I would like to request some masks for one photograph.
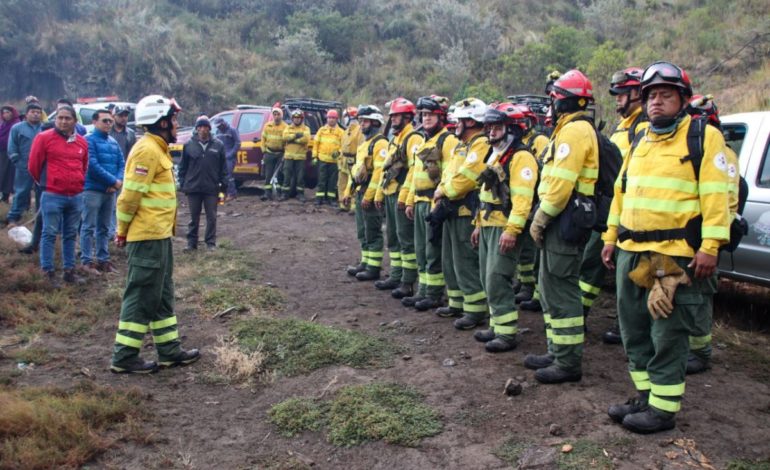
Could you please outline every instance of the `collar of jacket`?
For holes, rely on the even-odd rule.
[[[105,139],[109,136],[109,134],[105,132],[98,129],[94,128],[92,132],[94,135],[102,138]]]
[[[57,128],[54,127],[54,129],[55,133],[59,135],[66,140],[67,143],[71,143],[75,141],[78,135],[76,131],[77,130],[73,130],[72,134],[66,134]]]
[[[580,117],[588,116],[587,111],[579,111],[577,112],[563,115],[559,117],[556,127],[554,129],[553,134],[555,134],[561,130],[566,125]]]
[[[163,152],[168,153],[168,143],[162,137],[157,135],[150,132],[145,132],[144,137],[151,139],[153,141],[160,147]]]

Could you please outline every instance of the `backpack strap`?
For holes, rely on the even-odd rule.
[[[630,159],[634,151],[643,138],[646,134],[646,129],[636,134],[630,148],[626,158]],[[621,190],[624,194],[626,192],[627,180],[628,164],[626,166],[621,177]]]
[[[644,111],[641,111],[637,116],[632,123],[628,130],[627,135],[629,144],[633,143],[636,136],[636,130],[638,126],[646,117]]]
[[[387,138],[381,134],[379,134],[373,138],[368,148],[368,156],[372,156],[373,154],[374,148],[377,143],[378,142]]]
[[[699,176],[701,164],[704,152],[705,128],[707,123],[706,119],[698,118],[700,119],[692,119],[689,126],[686,139],[688,151],[688,155],[679,160],[683,163],[689,161],[692,163],[695,174],[696,181],[699,181]]]

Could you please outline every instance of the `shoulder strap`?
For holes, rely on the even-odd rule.
[[[401,146],[404,151],[408,150],[407,147],[408,143],[412,137],[418,135],[422,135],[420,132],[415,130],[409,133],[402,142]]]
[[[686,141],[687,141],[688,155],[679,160],[683,163],[689,160],[693,166],[696,181],[699,180],[700,169],[704,151],[705,129],[707,123],[706,119],[698,118],[700,119],[692,119],[688,129]]]
[[[441,152],[443,152],[443,146],[446,140],[449,136],[451,132],[445,131],[447,132],[442,132],[437,141],[436,148]]]
[[[368,156],[372,156],[374,149],[375,145],[380,141],[384,139],[387,139],[381,134],[379,134],[373,138],[368,148]]]
[[[627,136],[629,144],[633,143],[636,136],[636,131],[637,127],[642,121],[645,116],[644,110],[637,115],[637,116],[632,123],[628,130]]]
[[[629,160],[633,154],[635,149],[641,141],[641,140],[646,134],[646,129],[645,129],[636,134],[626,157]],[[630,163],[626,165],[621,178],[621,189],[624,194],[626,192],[627,178],[627,174]]]

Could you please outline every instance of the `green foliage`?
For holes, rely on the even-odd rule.
[[[318,431],[323,427],[328,428],[328,441],[336,445],[348,447],[362,444],[369,441],[382,440],[387,443],[408,446],[416,446],[422,438],[432,436],[441,432],[442,426],[438,413],[422,403],[422,395],[413,389],[396,384],[373,383],[373,384],[343,387],[331,402],[322,402],[306,398],[293,398],[272,407],[269,413],[269,418],[279,429],[282,434],[292,436],[306,430]]]
[[[392,344],[373,336],[296,319],[280,319],[256,317],[238,322],[234,327],[233,331],[238,340],[238,344],[247,352],[261,350],[267,357],[265,364],[267,368],[285,375],[296,375],[306,373],[319,368],[334,365],[346,365],[352,367],[380,367],[389,365],[397,348]]]
[[[770,470],[770,459],[766,459],[754,461],[754,460],[735,459],[730,461],[727,466],[725,470]]]
[[[514,468],[518,466],[519,459],[524,451],[532,445],[532,444],[512,437],[505,441],[502,445],[493,450],[493,454]]]
[[[610,470],[614,468],[612,461],[604,452],[601,446],[594,442],[589,440],[582,439],[574,443],[572,451],[568,453],[560,453],[557,461],[559,470],[581,470],[589,468],[593,469]]]

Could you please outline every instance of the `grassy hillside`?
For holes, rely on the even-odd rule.
[[[383,102],[399,94],[412,97],[435,91],[456,98],[472,95],[488,100],[519,92],[541,92],[546,72],[580,66],[592,78],[604,116],[612,116],[606,91],[611,71],[633,63],[642,66],[656,59],[669,59],[688,69],[698,91],[714,93],[723,111],[768,109],[770,99],[770,2],[759,0],[718,1],[714,0],[556,0],[548,3],[535,0],[435,0],[430,2],[357,0],[125,0],[5,0],[0,7],[0,62],[0,99],[14,101],[32,93],[49,102],[61,95],[88,96],[116,93],[131,100],[154,91],[176,96],[188,112],[188,121],[200,112],[214,112],[241,102],[266,104],[293,94],[357,102]]]

